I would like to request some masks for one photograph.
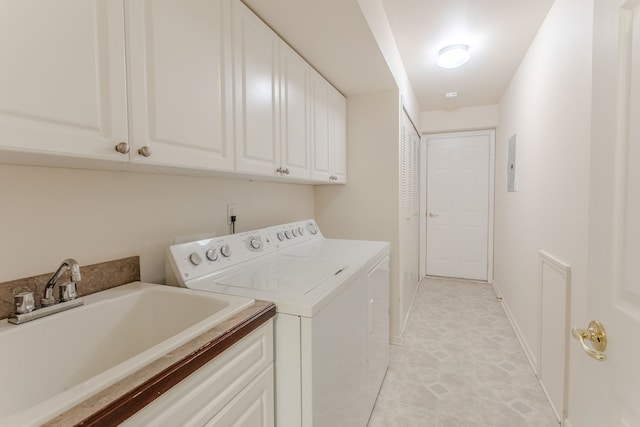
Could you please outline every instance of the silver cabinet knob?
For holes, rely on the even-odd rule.
[[[149,146],[144,146],[139,149],[138,150],[138,154],[144,157],[150,157],[152,153],[151,147]]]
[[[128,154],[130,150],[130,147],[128,143],[124,142],[120,142],[116,145],[115,146],[115,151],[122,154]]]
[[[289,175],[290,173],[289,169],[287,168],[286,167],[283,171],[284,174]]]

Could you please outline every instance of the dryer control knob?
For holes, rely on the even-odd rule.
[[[277,235],[278,240],[280,241],[284,241],[285,237],[284,233],[282,232],[278,232]]]
[[[312,235],[318,234],[317,233],[317,227],[312,223],[308,223],[307,226],[307,228]]]
[[[288,231],[285,231],[285,237],[288,239],[292,239],[292,234],[290,230],[286,230]]]
[[[292,233],[294,237],[298,237],[299,234],[297,229],[293,228],[295,229],[292,229]]]
[[[217,250],[212,248],[212,249],[207,250],[206,255],[207,258],[211,261],[215,261],[218,259],[218,255]]]
[[[203,261],[202,257],[196,252],[195,252],[191,254],[190,253],[189,259],[192,264],[197,266],[198,265]]]
[[[301,236],[304,235],[304,229],[303,227],[299,227],[298,230],[298,232]]]
[[[225,257],[229,257],[231,254],[231,252],[230,248],[228,244],[224,244],[220,249],[221,254]]]
[[[250,246],[254,249],[257,249],[255,250],[262,248],[263,244],[261,240],[256,238],[252,238],[250,242]]]

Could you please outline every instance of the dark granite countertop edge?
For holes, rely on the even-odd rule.
[[[273,317],[276,311],[274,303],[260,300],[256,300],[254,305],[247,308],[185,344],[159,358],[137,371],[44,424],[45,427],[80,426],[93,426],[116,425],[122,422],[150,403],[179,382]]]

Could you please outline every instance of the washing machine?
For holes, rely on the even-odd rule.
[[[387,368],[389,359],[389,242],[326,239],[313,218],[230,235],[172,245],[167,249],[166,260],[167,284],[205,291],[222,293],[272,301],[276,304],[275,331],[275,387],[276,425],[280,427],[366,426]]]

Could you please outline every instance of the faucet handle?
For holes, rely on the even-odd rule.
[[[75,282],[67,282],[60,285],[60,302],[71,301],[77,297],[77,290]]]
[[[34,311],[35,307],[34,293],[30,291],[27,291],[14,295],[14,310],[15,314],[23,314],[28,313]]]

